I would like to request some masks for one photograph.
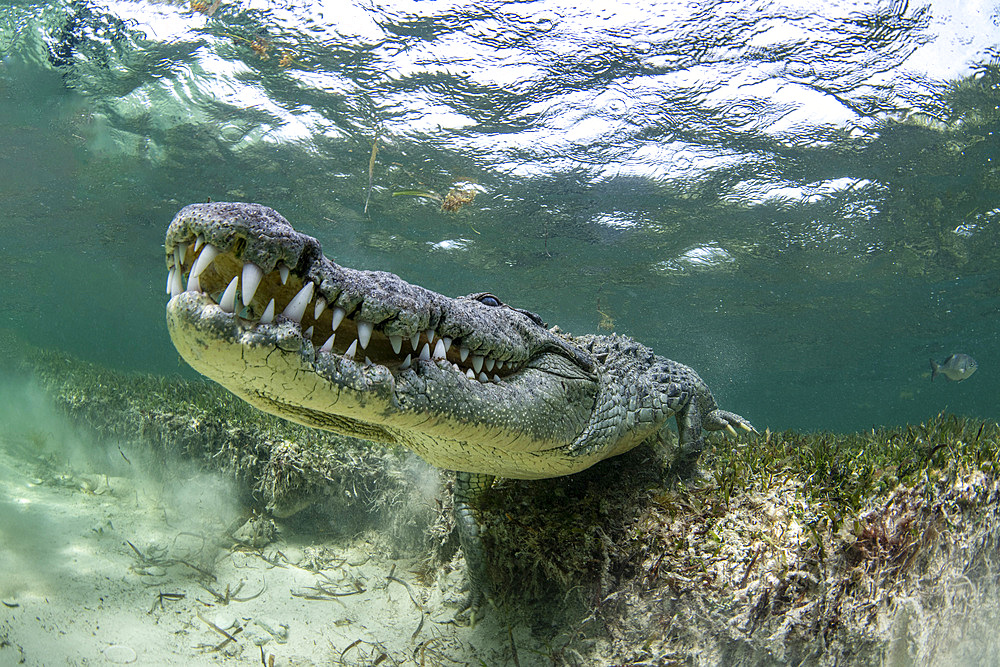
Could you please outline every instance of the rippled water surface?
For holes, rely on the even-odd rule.
[[[724,405],[767,427],[851,430],[921,420],[943,410],[994,418],[1000,385],[1000,151],[1000,7],[991,2],[623,2],[604,5],[566,2],[90,2],[7,2],[0,11],[0,324],[36,342],[120,368],[184,374],[164,328],[163,230],[180,205],[200,200],[250,200],[270,205],[322,242],[329,257],[349,267],[385,269],[452,296],[487,289],[573,333],[617,330],[699,370]],[[980,362],[976,375],[960,384],[930,379],[928,360],[967,352]],[[442,211],[441,199],[455,189],[476,195],[456,211]]]

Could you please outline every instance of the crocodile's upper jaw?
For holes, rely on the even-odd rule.
[[[490,297],[452,299],[407,283],[393,274],[350,270],[325,259],[317,240],[297,232],[276,212],[260,205],[216,203],[186,206],[175,218],[166,235],[168,290],[167,324],[176,348],[191,366],[263,410],[308,425],[408,447],[436,466],[526,479],[562,475],[590,466],[595,461],[563,452],[585,430],[596,400],[599,380],[588,356],[523,311],[500,305]]]

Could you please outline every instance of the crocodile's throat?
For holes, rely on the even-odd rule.
[[[584,430],[596,397],[597,383],[586,355],[543,327],[528,314],[503,306],[492,295],[452,299],[410,284],[392,274],[344,269],[323,256],[318,241],[294,231],[275,211],[251,204],[208,204],[185,207],[173,221],[167,235],[167,323],[174,345],[191,366],[261,409],[304,424],[409,447],[436,466],[516,477],[543,477],[585,467],[582,461],[559,463],[551,452],[570,443]],[[551,472],[539,469],[538,454],[552,459]]]

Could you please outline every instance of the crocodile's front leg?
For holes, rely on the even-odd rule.
[[[702,424],[700,412],[696,401],[692,400],[688,402],[676,417],[677,422],[679,454],[678,459],[682,466],[692,467],[699,457],[703,447]]]
[[[477,507],[482,497],[492,485],[495,476],[477,473],[457,472],[453,492],[453,511],[461,546],[465,557],[470,590],[469,596],[459,613],[468,610],[473,623],[477,611],[484,601],[492,600],[492,590],[488,576],[485,550],[481,536],[481,526]]]
[[[734,426],[756,434],[756,430],[748,420],[734,413],[719,409],[712,394],[697,375],[690,371],[694,379],[688,391],[674,392],[682,397],[689,397],[676,412],[678,434],[679,454],[677,464],[680,470],[689,472],[693,470],[700,455],[704,444],[703,431],[712,431],[725,430],[733,436],[738,435]]]

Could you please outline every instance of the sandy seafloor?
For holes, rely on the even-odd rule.
[[[350,536],[297,532],[279,523],[277,539],[259,550],[239,545],[250,538],[245,527],[228,534],[242,519],[228,482],[180,463],[167,475],[142,469],[143,455],[118,443],[92,442],[46,408],[43,397],[37,396],[3,406],[6,425],[0,435],[0,665],[173,665],[264,664],[285,665],[342,664],[513,665],[515,649],[519,665],[550,664],[525,627],[509,627],[494,615],[488,615],[473,627],[454,624],[462,578],[455,573],[422,584],[413,572],[420,566],[415,558],[402,557],[374,531]],[[150,481],[165,476],[174,482]],[[11,421],[35,425],[20,428]]]

